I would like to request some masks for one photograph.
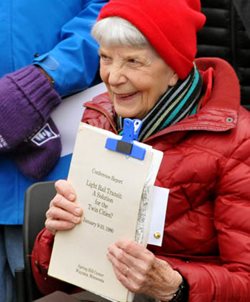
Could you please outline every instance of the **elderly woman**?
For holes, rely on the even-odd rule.
[[[164,301],[218,302],[235,301],[250,301],[250,140],[250,115],[240,104],[239,83],[234,71],[229,64],[219,58],[205,58],[195,59],[196,49],[196,33],[204,25],[205,17],[200,11],[200,4],[198,0],[132,0],[111,0],[102,10],[92,32],[94,37],[100,43],[100,75],[107,88],[108,92],[97,97],[86,105],[83,122],[118,133],[122,130],[124,117],[137,118],[144,122],[139,135],[139,140],[165,153],[157,178],[156,185],[169,188],[170,192],[163,243],[161,247],[150,246],[144,247],[135,242],[120,240],[109,247],[107,254],[118,280],[130,291]],[[82,221],[83,211],[76,202],[76,192],[66,180],[56,182],[57,195],[52,201],[47,213],[46,228],[38,235],[33,254],[33,267],[38,286],[43,291],[60,287],[53,278],[45,278],[54,234],[58,230],[69,230]]]

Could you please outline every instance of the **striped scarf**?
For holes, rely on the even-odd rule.
[[[195,65],[194,67],[188,76],[185,80],[179,80],[176,85],[170,88],[164,93],[156,104],[147,115],[143,118],[139,136],[137,141],[142,141],[159,131],[165,128],[178,122],[184,118],[196,112],[201,93],[202,87],[202,79]],[[118,117],[117,123],[118,125],[118,129],[122,129],[123,121],[122,117]]]

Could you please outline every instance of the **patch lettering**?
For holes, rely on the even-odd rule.
[[[31,139],[31,140],[35,145],[40,146],[44,144],[49,141],[49,140],[58,138],[60,135],[55,133],[51,128],[49,124],[47,122]]]

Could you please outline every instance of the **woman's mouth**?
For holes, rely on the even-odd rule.
[[[129,101],[139,92],[134,92],[132,93],[115,94],[114,92],[114,94],[116,101]]]

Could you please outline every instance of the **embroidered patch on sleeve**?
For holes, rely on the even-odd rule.
[[[35,145],[40,146],[44,144],[50,140],[58,138],[60,135],[54,132],[48,123],[46,123],[31,139],[31,140]]]

